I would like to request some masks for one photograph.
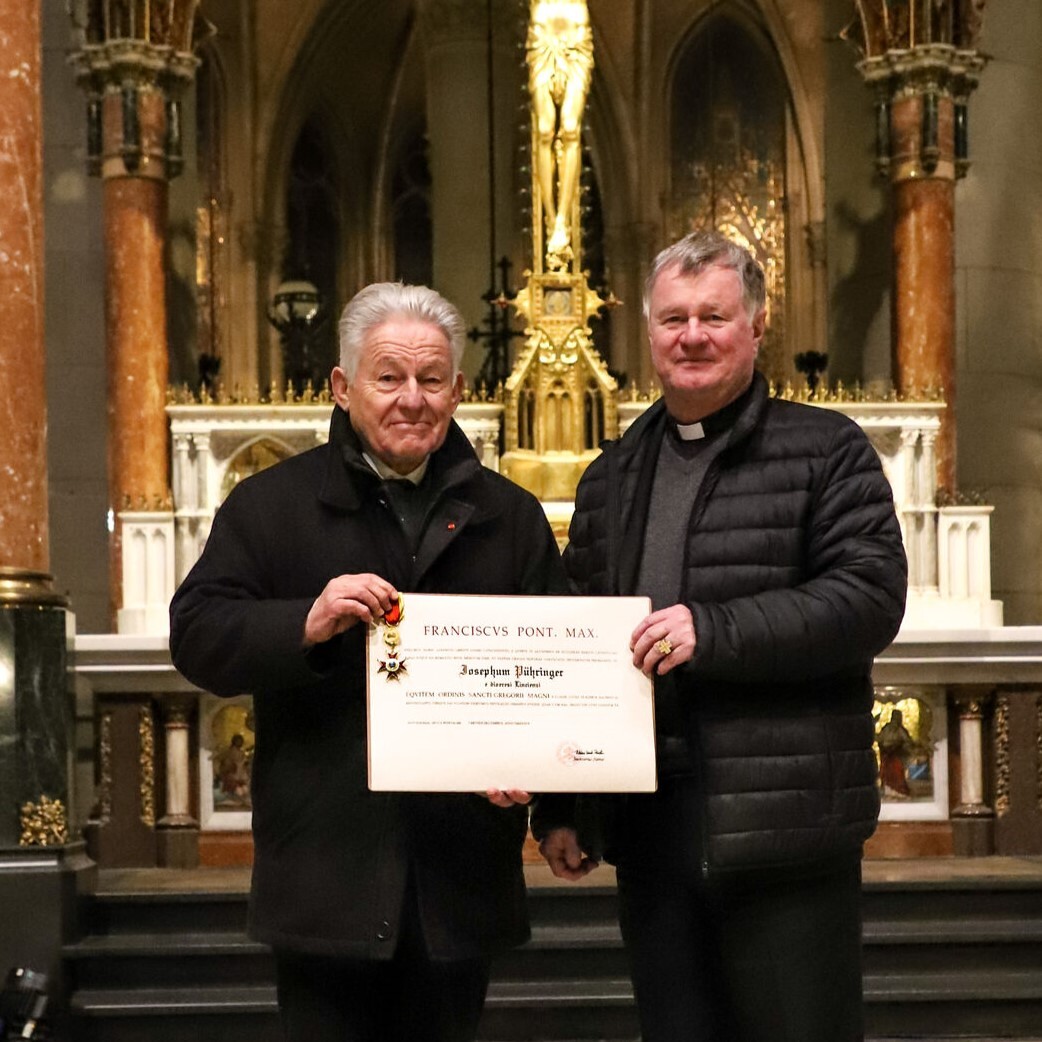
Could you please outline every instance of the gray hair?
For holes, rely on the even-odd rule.
[[[766,297],[765,276],[762,268],[748,250],[715,231],[691,233],[661,251],[654,260],[645,282],[643,298],[643,311],[646,322],[650,317],[650,297],[658,279],[667,269],[676,269],[681,276],[696,275],[712,265],[735,271],[742,283],[743,300],[750,318],[765,307]]]
[[[340,365],[349,379],[353,379],[356,373],[363,344],[368,334],[384,322],[398,318],[411,319],[431,324],[440,330],[449,342],[453,368],[453,378],[459,372],[465,345],[465,323],[458,309],[435,291],[425,286],[404,284],[400,282],[373,283],[359,291],[346,305],[339,321]]]

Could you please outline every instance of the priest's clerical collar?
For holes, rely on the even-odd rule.
[[[701,422],[697,422],[689,424],[682,424],[678,422],[675,426],[677,434],[682,441],[694,441],[703,439],[707,434]]]
[[[748,389],[728,404],[697,422],[685,424],[679,422],[670,414],[669,418],[678,438],[683,441],[694,441],[713,436],[730,428],[744,406],[748,393]]]
[[[418,467],[406,474],[401,474],[395,471],[381,460],[373,456],[367,451],[363,451],[362,456],[366,463],[384,480],[406,480],[418,485],[422,480],[426,472],[430,457],[425,458]]]

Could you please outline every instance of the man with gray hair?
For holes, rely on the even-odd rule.
[[[840,413],[772,398],[754,363],[765,325],[764,273],[747,251],[717,234],[694,233],[660,253],[646,281],[645,309],[652,359],[664,396],[591,464],[579,485],[564,561],[574,590],[585,595],[648,595],[654,608],[631,635],[632,662],[654,678],[659,786],[655,794],[576,802],[563,796],[540,798],[533,827],[554,873],[573,880],[591,871],[601,853],[616,865],[623,936],[629,953],[643,1042],[851,1042],[862,1037],[860,937],[860,854],[878,815],[872,716],[871,662],[900,628],[906,588],[906,560],[889,486],[875,451],[858,426]]]
[[[367,626],[393,609],[401,591],[494,595],[562,593],[565,585],[556,543],[538,500],[482,465],[452,417],[462,393],[463,320],[455,307],[427,287],[382,283],[363,288],[345,308],[340,324],[341,358],[330,379],[335,400],[328,442],[248,478],[235,487],[217,513],[205,549],[171,603],[171,648],[175,666],[196,685],[223,697],[249,691],[254,697],[256,740],[252,772],[254,863],[250,908],[250,933],[275,951],[279,1007],[286,1038],[294,1042],[468,1042],[474,1038],[487,987],[490,956],[529,937],[521,854],[527,828],[526,793],[490,791],[487,795],[370,792],[367,787],[365,638]]]

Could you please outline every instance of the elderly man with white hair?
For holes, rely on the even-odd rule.
[[[455,307],[427,287],[385,283],[366,287],[347,305],[340,323],[341,359],[330,379],[335,400],[328,443],[241,481],[220,507],[203,553],[171,603],[171,646],[175,665],[193,683],[220,696],[253,693],[257,728],[252,780],[255,857],[250,908],[250,934],[275,949],[280,1016],[289,1040],[439,1040],[473,1040],[483,1004],[491,954],[528,939],[521,855],[526,830],[525,793],[433,794],[370,792],[367,787],[365,638],[368,625],[396,605],[399,591],[495,595],[560,593],[566,589],[556,544],[538,500],[482,465],[452,417],[462,395],[463,320]]]

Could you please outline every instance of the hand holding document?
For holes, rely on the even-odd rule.
[[[652,681],[632,665],[628,637],[650,610],[648,598],[513,597],[404,594],[396,608],[370,629],[368,643],[369,788],[381,791],[484,791],[489,788],[522,789],[532,792],[636,792],[656,789],[653,694]]]

